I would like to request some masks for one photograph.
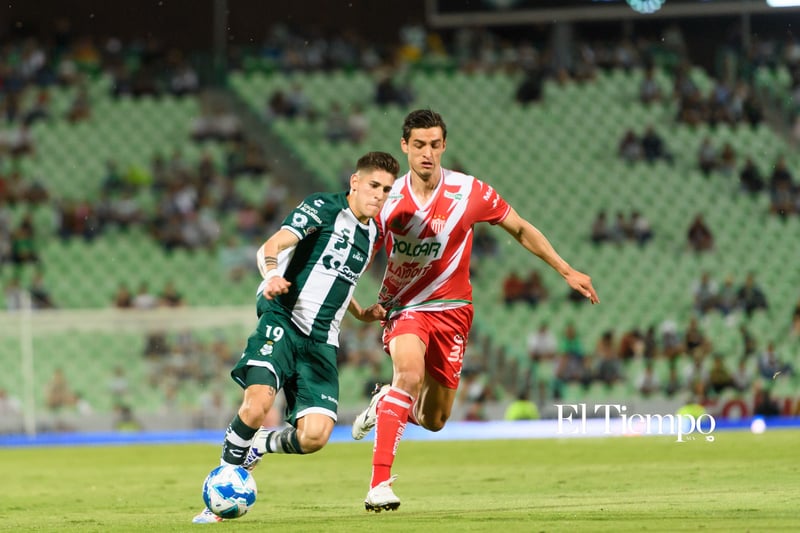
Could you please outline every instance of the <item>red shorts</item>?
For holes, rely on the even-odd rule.
[[[458,308],[438,311],[419,311],[409,310],[401,312],[397,317],[388,321],[385,325],[383,335],[384,350],[389,354],[389,344],[392,339],[402,334],[413,334],[420,338],[426,346],[425,362],[426,372],[445,387],[456,389],[459,383],[465,349],[474,314],[472,305],[466,305]]]

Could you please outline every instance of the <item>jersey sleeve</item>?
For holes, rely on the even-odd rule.
[[[323,228],[325,215],[332,201],[323,194],[315,194],[306,198],[286,216],[281,225],[281,228],[289,230],[302,240],[307,236]]]
[[[473,212],[473,217],[476,222],[488,222],[492,224],[496,224],[503,221],[511,210],[510,206],[491,185],[480,180],[476,179],[470,200],[471,208]]]
[[[374,257],[384,245],[386,241],[387,237],[384,221],[382,217],[380,212],[373,220],[376,226],[376,237],[375,242],[371,251],[371,257]]]

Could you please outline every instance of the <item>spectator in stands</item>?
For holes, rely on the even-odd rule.
[[[127,189],[125,191],[109,199],[106,207],[107,213],[105,212],[106,222],[114,225],[123,230],[127,230],[133,226],[137,226],[143,224],[145,220],[145,215],[140,207],[140,203],[134,195],[133,190]],[[103,215],[98,211],[98,218]]]
[[[709,177],[710,173],[717,169],[719,163],[717,150],[710,137],[705,137],[701,143],[698,153],[698,166],[705,177]]]
[[[11,132],[7,143],[9,152],[14,159],[22,156],[33,155],[35,152],[35,139],[29,125],[23,122]]]
[[[616,214],[614,223],[612,226],[610,234],[610,241],[620,244],[632,237],[632,227],[631,222],[627,219],[622,211],[618,211]]]
[[[91,116],[91,108],[88,91],[86,85],[81,85],[78,90],[66,114],[66,118],[70,123],[75,124],[87,119]]]
[[[293,116],[294,111],[292,110],[291,105],[286,95],[283,90],[279,89],[272,93],[268,100],[265,117],[269,122],[277,118],[289,117]]]
[[[758,194],[764,187],[764,183],[761,174],[752,157],[747,157],[745,164],[742,168],[739,176],[741,190],[749,194]]]
[[[47,408],[53,411],[59,411],[64,409],[73,407],[77,401],[74,393],[68,383],[62,368],[56,367],[50,379],[45,387],[45,396]]]
[[[178,97],[197,93],[200,88],[200,82],[198,74],[190,62],[181,59],[178,64],[174,69],[170,76],[169,83],[169,89],[170,93]]]
[[[462,377],[464,380],[459,390],[459,398],[462,404],[467,404],[497,399],[490,385],[488,375],[480,369],[473,367],[463,369]]]
[[[717,80],[709,96],[708,103],[708,123],[713,127],[720,123],[726,123],[730,124],[732,121],[732,117],[729,112],[728,104],[732,95],[729,86],[724,82]]]
[[[749,330],[746,323],[742,322],[739,326],[739,332],[742,340],[741,344],[743,348],[742,357],[745,358],[755,355],[758,345],[756,338]]]
[[[637,391],[644,397],[648,397],[655,394],[661,390],[661,384],[657,374],[655,373],[653,360],[646,360],[643,371],[637,379],[636,386]]]
[[[359,322],[342,334],[347,339],[347,361],[348,363],[361,368],[370,366],[374,363],[380,368],[383,352],[380,336],[373,327],[366,323]]]
[[[749,272],[743,285],[739,288],[738,295],[738,301],[739,305],[744,311],[748,317],[758,310],[767,310],[768,304],[765,294],[755,280],[755,276],[753,272]]]
[[[643,339],[639,328],[634,328],[624,333],[620,339],[619,345],[617,350],[620,360],[627,362],[634,358],[642,355],[644,347]]]
[[[35,238],[33,221],[31,215],[27,214],[23,218],[15,230],[11,233],[10,256],[11,262],[15,267],[20,267],[26,264],[39,263],[38,247]]]
[[[133,307],[136,309],[155,309],[158,305],[158,298],[150,292],[148,283],[143,280],[140,284],[136,294],[133,299]]]
[[[349,139],[348,119],[339,102],[334,101],[331,105],[326,117],[325,134],[328,141],[335,143]]]
[[[800,337],[800,297],[797,301],[793,310],[791,320],[790,335],[795,338]]]
[[[684,346],[688,355],[702,357],[710,353],[712,349],[712,344],[710,340],[702,330],[696,317],[690,317],[684,336]]]
[[[749,91],[743,104],[744,116],[750,126],[754,128],[760,124],[763,119],[763,110],[761,104],[753,91]]]
[[[504,413],[504,420],[509,421],[534,420],[538,420],[540,417],[538,406],[530,400],[528,388],[524,388],[518,392],[516,399],[509,404]]]
[[[523,299],[530,305],[535,306],[548,298],[549,293],[541,278],[541,274],[536,270],[532,270],[524,283],[525,286]]]
[[[18,275],[13,275],[6,283],[4,290],[4,297],[7,311],[17,311],[23,309],[26,292],[21,285],[21,281]]]
[[[785,182],[781,181],[771,186],[770,197],[770,212],[784,218],[795,212],[795,201],[793,187]]]
[[[397,105],[402,106],[407,105],[413,101],[413,97],[408,89],[404,88],[398,87],[390,72],[385,72],[379,76],[378,80],[375,87],[375,103],[379,106]]]
[[[712,233],[705,221],[702,213],[698,213],[693,220],[687,232],[688,243],[691,250],[698,253],[710,251],[714,248],[714,238]]]
[[[712,363],[708,373],[708,389],[716,394],[720,394],[729,388],[735,388],[735,383],[732,374],[725,364],[725,360],[722,354],[717,353],[712,356]]]
[[[236,234],[230,234],[221,246],[217,248],[218,259],[221,267],[226,274],[228,279],[234,282],[238,282],[244,279],[247,274],[256,271],[256,266],[252,259],[255,255],[257,250],[257,246],[243,242]]]
[[[90,203],[86,200],[69,200],[62,202],[58,205],[58,233],[61,238],[65,240],[74,237],[82,237],[88,241],[92,240],[100,230],[100,226],[96,211]]]
[[[498,243],[488,228],[484,225],[479,225],[474,228],[473,247],[473,257],[493,257],[497,255],[498,251]]]
[[[119,309],[128,309],[133,307],[133,296],[125,282],[120,282],[112,299],[113,306]]]
[[[612,330],[606,330],[598,340],[594,352],[594,359],[598,361],[596,369],[594,373],[596,379],[610,386],[622,380],[622,370],[620,360],[617,355],[617,348],[614,342],[614,334]]]
[[[625,133],[619,143],[618,150],[618,155],[625,161],[629,163],[634,163],[640,161],[643,157],[643,150],[641,142],[635,132],[631,128],[625,132]]]
[[[549,326],[546,322],[542,322],[537,331],[529,335],[527,341],[527,349],[529,357],[531,361],[551,360],[555,358],[558,349],[558,345],[556,337],[549,328]]]
[[[488,420],[485,407],[485,401],[481,400],[472,401],[467,404],[467,410],[464,416],[464,421],[473,422],[480,422]]]
[[[22,405],[18,398],[9,394],[7,389],[0,387],[0,419],[5,420],[12,420],[16,417],[22,414]]]
[[[239,145],[243,147],[243,157],[240,165],[236,170],[235,175],[245,174],[256,175],[262,174],[270,171],[270,166],[265,154],[263,147],[258,143],[250,141],[245,141]]]
[[[605,210],[599,210],[591,226],[591,241],[596,245],[608,241],[610,238],[610,232],[607,221],[607,215]]]
[[[736,163],[737,155],[735,150],[730,142],[726,142],[723,146],[722,150],[719,156],[718,165],[718,169],[726,178],[734,176],[736,169]]]
[[[661,343],[663,355],[669,360],[673,359],[684,352],[684,345],[676,323],[672,319],[667,319],[660,325],[661,335]]]
[[[670,361],[667,380],[663,387],[665,395],[670,398],[683,389],[683,385],[679,375],[677,367],[675,363]]]
[[[738,291],[734,284],[734,280],[732,276],[728,275],[717,293],[716,304],[717,309],[725,316],[737,310],[739,304]]]
[[[50,116],[50,95],[49,90],[45,87],[39,87],[36,98],[30,109],[25,113],[23,121],[29,126],[40,120],[49,120]]]
[[[130,405],[117,402],[114,407],[114,414],[113,427],[115,431],[128,432],[135,432],[143,429],[141,422],[134,416],[133,411]]]
[[[360,104],[354,104],[350,113],[347,119],[347,128],[349,140],[356,144],[362,143],[369,133],[369,120],[363,108]]]
[[[781,414],[779,405],[771,396],[771,392],[769,388],[764,387],[760,387],[755,391],[754,406],[754,416],[769,417],[778,416]]]
[[[791,190],[794,186],[792,174],[787,165],[785,157],[781,156],[775,162],[771,175],[769,185],[771,194],[775,194],[778,189],[784,186],[788,189]]]
[[[644,158],[648,163],[653,163],[657,160],[662,159],[670,164],[673,160],[672,155],[665,149],[663,139],[656,131],[654,127],[651,125],[647,127],[641,141],[641,145]]]
[[[648,360],[653,359],[658,355],[658,343],[656,337],[656,330],[655,326],[651,324],[647,328],[642,338],[643,347],[642,348],[642,354],[644,358]]]
[[[33,309],[39,310],[44,309],[54,309],[57,307],[53,301],[49,291],[44,284],[44,277],[41,271],[36,271],[31,280],[29,288]]]
[[[130,384],[125,372],[125,367],[122,365],[116,365],[113,369],[106,386],[111,398],[118,400],[123,400],[127,398],[130,392]]]
[[[301,118],[316,119],[317,113],[308,97],[302,84],[296,82],[290,86],[287,98],[289,105],[289,118]]]
[[[103,192],[110,194],[121,192],[126,187],[117,163],[115,160],[110,159],[105,162],[105,174],[102,180],[101,188]]]
[[[647,66],[642,81],[640,82],[639,93],[640,101],[646,105],[651,103],[660,101],[662,97],[661,89],[655,78],[655,68],[652,64]]]
[[[781,360],[776,351],[774,341],[770,341],[765,349],[759,357],[758,364],[759,373],[762,378],[770,381],[777,378],[779,375],[792,373],[793,369],[792,365]]]
[[[515,94],[515,98],[518,103],[525,105],[533,102],[537,102],[542,99],[544,78],[542,71],[537,67],[532,67],[526,70],[522,81],[518,87]]]
[[[697,126],[708,121],[709,112],[708,107],[699,90],[696,87],[680,97],[679,102],[678,121],[686,124],[690,126]]]
[[[191,139],[197,142],[212,141],[241,141],[243,136],[239,119],[235,114],[227,112],[210,104],[203,105],[202,113],[194,119],[190,127],[191,135]]]
[[[645,245],[652,239],[653,235],[652,227],[647,219],[639,211],[635,210],[631,213],[630,225],[633,239],[641,246]]]
[[[163,307],[180,307],[185,303],[182,294],[177,289],[173,280],[168,280],[163,287],[158,299],[159,301],[159,305]]]
[[[503,283],[503,296],[505,304],[509,306],[514,303],[525,299],[526,286],[524,281],[515,270],[507,275]]]
[[[708,271],[703,271],[699,280],[695,281],[692,288],[693,304],[693,308],[698,314],[703,315],[717,307],[718,303],[718,290],[716,282],[712,279]]]
[[[573,323],[568,323],[565,328],[560,343],[556,375],[562,381],[576,381],[581,379],[584,374],[584,361],[586,354],[582,341]]]
[[[684,374],[684,380],[690,390],[697,394],[701,391],[704,397],[706,392],[706,385],[708,381],[708,372],[705,367],[705,358],[700,355],[694,355],[689,360],[689,364],[685,367]]]
[[[732,377],[733,386],[737,392],[742,393],[749,390],[754,381],[754,377],[748,366],[748,362],[747,358],[743,357],[738,360],[736,371],[733,372]]]

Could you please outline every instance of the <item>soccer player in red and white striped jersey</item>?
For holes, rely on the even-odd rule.
[[[460,378],[464,351],[473,316],[471,285],[469,281],[470,261],[474,224],[480,222],[498,224],[528,250],[561,274],[567,284],[594,303],[600,302],[589,276],[572,268],[555,250],[543,234],[514,210],[490,185],[471,176],[441,167],[441,157],[446,148],[446,126],[440,114],[430,110],[416,110],[405,118],[401,147],[408,157],[410,172],[397,180],[378,217],[381,240],[386,249],[388,263],[378,301],[387,311],[382,342],[393,360],[393,381],[374,396],[368,408],[358,416],[353,426],[353,438],[360,439],[376,426],[370,489],[364,504],[368,511],[395,510],[401,503],[393,491],[391,469],[398,446],[408,420],[432,431],[441,431],[450,415]]]

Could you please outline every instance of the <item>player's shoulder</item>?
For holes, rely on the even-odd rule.
[[[302,203],[313,205],[320,207],[324,205],[338,207],[345,201],[343,192],[315,192],[303,199]]]
[[[443,169],[443,177],[445,184],[452,185],[470,186],[476,183],[482,183],[482,181],[476,177],[459,171],[448,169]]]
[[[334,216],[339,212],[347,207],[346,195],[342,192],[337,193],[325,192],[318,192],[309,195],[301,201],[297,209],[309,215],[319,223],[324,219]]]

